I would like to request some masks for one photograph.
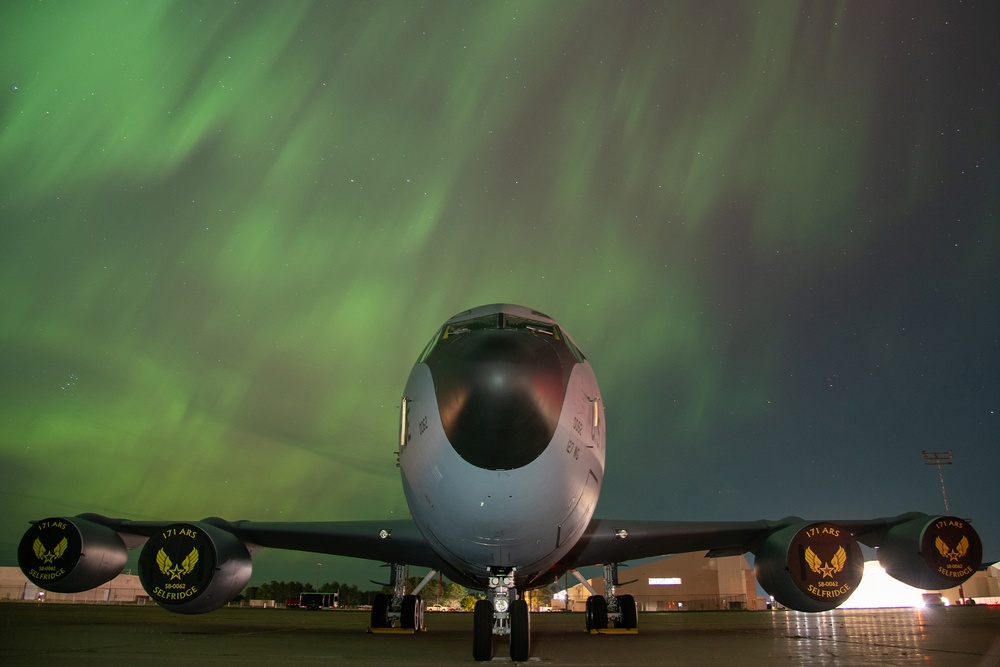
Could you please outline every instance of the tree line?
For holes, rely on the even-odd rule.
[[[278,602],[284,602],[290,598],[298,599],[299,595],[304,592],[337,593],[340,606],[353,607],[370,604],[375,595],[379,593],[382,589],[368,590],[362,590],[357,585],[345,584],[335,581],[323,583],[318,589],[311,583],[305,583],[298,581],[273,581],[254,586],[248,586],[243,593],[244,599],[257,600],[274,600]]]
[[[340,607],[358,607],[364,605],[371,605],[375,595],[380,593],[391,594],[393,589],[386,587],[362,590],[358,586],[334,581],[324,583],[317,589],[312,583],[296,581],[273,581],[248,587],[244,590],[242,598],[252,600],[273,600],[277,602],[284,602],[290,598],[297,599],[302,592],[337,593]],[[460,585],[440,578],[428,582],[419,594],[427,606],[438,605],[453,608],[471,609],[476,600],[484,597],[483,592],[471,591]],[[421,577],[408,577],[406,591],[412,590],[421,582]]]
[[[358,586],[334,581],[323,583],[318,589],[311,583],[305,583],[298,581],[273,581],[246,588],[240,597],[249,600],[272,600],[283,603],[290,598],[297,599],[302,592],[337,593],[340,607],[359,607],[365,605],[371,605],[374,598],[379,593],[392,595],[392,589],[386,586],[362,590]],[[485,599],[485,593],[481,591],[471,590],[441,577],[427,583],[420,593],[426,606],[442,606],[454,609],[472,610],[477,599]],[[526,596],[532,608],[552,605],[552,593],[547,587],[526,592]],[[408,577],[406,591],[412,591],[421,581],[421,577]]]

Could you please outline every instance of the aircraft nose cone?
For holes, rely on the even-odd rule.
[[[552,340],[530,333],[505,330],[492,330],[465,334],[437,347],[427,360],[434,382],[440,416],[449,441],[460,456],[475,466],[491,470],[507,470],[521,467],[536,459],[550,442],[556,429],[572,365],[563,356]]]

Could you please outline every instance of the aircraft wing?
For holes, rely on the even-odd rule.
[[[951,588],[967,581],[980,566],[983,548],[978,535],[966,520],[956,517],[909,513],[893,517],[840,521],[807,521],[793,516],[776,521],[722,522],[682,522],[593,519],[581,538],[560,565],[568,570],[590,565],[605,565],[649,557],[706,550],[711,557],[753,553],[757,583],[780,603],[801,611],[826,611],[842,604],[857,588],[863,575],[864,559],[859,543],[878,548],[879,563],[890,576],[913,587],[927,590]]]
[[[564,561],[572,569],[583,566],[604,564],[694,551],[709,550],[714,555],[732,555],[752,551],[759,541],[785,524],[776,521],[722,522],[646,521],[638,520],[593,519],[577,544]]]
[[[383,521],[311,522],[261,522],[241,521],[235,523],[235,534],[247,542],[264,547],[323,553],[373,560],[389,563],[402,563],[441,570],[446,565],[422,535],[412,520]]]
[[[758,553],[767,539],[781,531],[807,530],[808,526],[817,524],[834,526],[845,530],[859,542],[870,547],[888,546],[896,549],[896,543],[905,540],[913,544],[914,554],[920,550],[917,528],[922,532],[939,518],[954,524],[962,523],[951,517],[938,517],[914,512],[896,516],[872,519],[820,522],[791,517],[775,521],[765,520],[738,522],[691,522],[593,519],[577,544],[563,563],[570,568],[696,551],[707,550],[710,556],[740,555],[747,552]],[[969,526],[955,525],[958,537],[946,537],[946,545],[961,543],[961,530],[975,535]]]
[[[35,522],[18,545],[18,564],[33,583],[54,592],[77,592],[96,587],[120,573],[127,560],[127,549],[143,546],[138,565],[145,590],[160,604],[180,613],[202,613],[226,604],[243,589],[251,576],[251,555],[264,546],[434,568],[462,585],[476,585],[470,578],[436,553],[411,520],[331,522],[232,522],[212,517],[192,522],[139,521],[84,514],[73,517],[55,517]],[[590,565],[605,565],[649,557],[705,550],[713,557],[753,552],[758,583],[784,605],[804,611],[822,611],[837,606],[857,587],[863,572],[863,555],[857,543],[879,548],[879,562],[892,577],[923,590],[950,588],[968,580],[981,564],[982,543],[974,529],[962,518],[912,513],[891,517],[856,521],[818,522],[789,517],[777,521],[719,522],[688,522],[592,519],[578,542],[549,574]]]
[[[199,522],[217,527],[237,537],[252,549],[263,547],[321,553],[441,569],[444,563],[421,534],[412,520],[318,522],[266,522],[244,521],[229,522],[218,518],[208,518]],[[164,521],[141,521],[110,518],[95,514],[84,514],[79,517],[110,528],[119,533],[129,548],[139,546],[148,538],[176,523]]]

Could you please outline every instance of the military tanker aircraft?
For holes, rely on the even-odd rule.
[[[983,544],[965,519],[916,513],[865,520],[814,521],[797,518],[732,522],[644,521],[593,517],[603,479],[606,448],[604,406],[592,366],[567,332],[552,317],[519,305],[495,304],[469,309],[447,320],[422,351],[409,376],[401,401],[397,457],[411,520],[335,522],[280,522],[230,521],[215,517],[194,521],[138,521],[87,514],[34,521],[19,544],[18,563],[31,582],[51,592],[77,592],[100,586],[121,572],[129,549],[141,547],[138,573],[148,595],[164,608],[177,613],[204,613],[225,605],[243,590],[251,575],[252,555],[262,548],[290,549],[376,560],[391,564],[393,595],[379,595],[372,607],[370,628],[423,629],[423,607],[418,587],[407,592],[404,569],[408,565],[431,568],[425,582],[439,572],[465,586],[485,590],[487,599],[476,602],[473,618],[473,659],[484,662],[494,658],[496,637],[508,637],[511,659],[524,662],[530,655],[529,614],[525,594],[583,566],[604,565],[606,589],[587,598],[585,621],[588,630],[637,627],[638,615],[634,597],[615,594],[618,565],[628,560],[700,550],[714,556],[753,553],[758,583],[782,605],[807,612],[827,611],[846,601],[862,579],[863,557],[859,543],[878,548],[880,563],[894,578],[924,590],[953,587],[967,581],[980,565]]]

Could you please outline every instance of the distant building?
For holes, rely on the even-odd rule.
[[[33,601],[126,604],[143,604],[149,602],[149,597],[142,587],[137,575],[123,573],[99,587],[79,593],[57,593],[44,591],[28,581],[19,568],[13,567],[0,567],[0,601],[12,600]]]
[[[619,579],[630,583],[616,587],[616,593],[634,595],[639,611],[667,611],[733,609],[764,609],[766,605],[758,596],[753,570],[743,556],[705,558],[705,551],[679,555],[632,567],[619,568]],[[18,567],[0,567],[0,601],[35,601],[124,604],[146,604],[150,601],[136,574],[121,574],[102,586],[81,593],[63,594],[43,591],[28,581]],[[963,587],[965,598],[988,604],[1000,604],[1000,562],[975,574]],[[558,610],[567,607],[572,611],[583,611],[590,592],[581,584],[569,588],[568,600],[554,599],[551,605]],[[953,605],[960,600],[958,587],[939,591]],[[601,595],[604,591],[603,576],[588,580]]]
[[[766,609],[766,599],[757,597],[757,586],[753,570],[744,556],[705,558],[706,552],[692,552],[662,559],[634,567],[619,568],[619,580],[625,582],[637,581],[616,587],[617,595],[632,594],[640,611],[667,611],[745,609]],[[911,597],[914,605],[920,602],[920,591],[890,578],[875,563],[875,570],[865,576],[857,593],[845,603],[845,607],[882,607],[907,606],[899,596],[878,597],[889,594],[882,590],[867,591],[876,599],[867,599],[862,590],[889,582],[896,588],[906,588],[914,593]],[[1000,604],[1000,562],[974,574],[963,586],[964,597],[981,604]],[[559,609],[566,607],[572,611],[583,611],[590,592],[581,583],[569,589],[568,600],[553,600],[553,607]],[[959,588],[939,591],[950,604],[958,604],[961,599]],[[588,581],[599,594],[604,594],[604,578],[598,577]]]
[[[1000,604],[1000,561],[989,567],[984,571],[978,572],[961,587],[966,600],[971,599],[978,603]],[[942,596],[947,599],[953,604],[957,603],[961,598],[958,587],[941,591]]]
[[[758,604],[756,582],[753,570],[744,556],[731,556],[716,558],[705,558],[706,552],[691,552],[632,567],[620,567],[618,579],[623,582],[635,582],[617,586],[616,595],[630,594],[634,597],[639,611],[666,611],[748,609],[762,608],[764,604]],[[582,611],[590,593],[585,586],[579,584],[569,589],[568,608],[573,611]],[[588,580],[600,595],[604,593],[604,576]],[[565,602],[554,599],[552,607],[561,608]]]

